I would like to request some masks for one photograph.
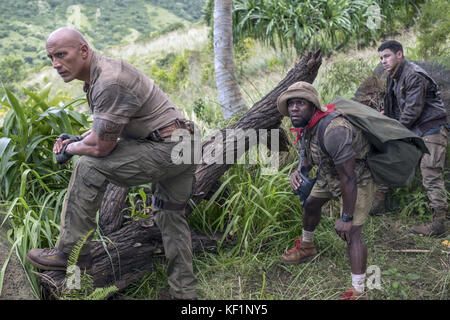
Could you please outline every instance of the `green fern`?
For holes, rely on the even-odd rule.
[[[86,297],[86,300],[103,300],[107,298],[110,294],[118,290],[119,289],[115,286],[109,286],[111,287],[100,288],[96,288],[90,295]]]
[[[94,230],[90,230],[85,236],[79,240],[73,248],[69,256],[67,267],[74,266],[77,264],[80,252],[81,252],[81,250],[86,243],[88,238],[90,237]]]
[[[117,286],[111,286],[103,288],[93,288],[93,280],[92,276],[85,272],[80,275],[80,287],[77,289],[67,289],[67,291],[63,292],[59,298],[59,300],[103,300],[107,298],[110,294],[118,290]],[[94,231],[95,230],[90,230],[84,237],[79,240],[73,248],[69,256],[67,268],[69,271],[71,266],[76,266],[81,250],[87,241]],[[69,281],[69,278],[74,275],[68,272],[66,275],[66,281]]]

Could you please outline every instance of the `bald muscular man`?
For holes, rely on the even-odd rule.
[[[91,230],[96,230],[96,213],[99,209],[108,183],[128,187],[144,184],[151,182],[153,198],[152,209],[155,221],[161,231],[166,256],[168,260],[168,279],[171,297],[179,299],[196,299],[196,277],[193,271],[191,235],[185,214],[185,208],[192,192],[195,169],[194,161],[187,163],[172,160],[172,151],[177,142],[171,142],[171,136],[175,130],[186,130],[190,140],[193,136],[194,124],[186,119],[153,80],[126,62],[106,57],[91,49],[83,35],[76,30],[64,27],[51,33],[46,43],[47,54],[54,68],[66,83],[75,79],[83,81],[88,103],[93,115],[93,127],[79,138],[63,134],[55,143],[53,151],[59,163],[65,163],[73,155],[80,155],[70,180],[62,211],[59,240],[56,248],[31,249],[26,258],[31,264],[42,270],[65,270],[69,254],[76,243]],[[88,268],[92,265],[89,244],[82,248],[78,263],[80,267]]]

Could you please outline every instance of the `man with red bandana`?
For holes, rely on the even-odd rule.
[[[320,124],[330,112],[334,111],[334,105],[321,106],[316,89],[311,84],[304,82],[296,82],[279,96],[277,103],[279,112],[285,116],[289,116],[296,130],[301,136],[300,155],[299,167],[291,174],[290,183],[293,189],[297,190],[301,187],[302,179],[299,171],[303,168],[309,170],[315,165],[319,167],[316,175],[317,179],[309,195],[303,205],[302,237],[294,240],[295,246],[287,251],[282,257],[282,262],[289,264],[297,264],[311,260],[318,254],[314,244],[314,232],[321,218],[321,209],[324,204],[331,199],[340,199],[341,205],[341,217],[335,221],[335,230],[342,239],[347,242],[351,268],[352,288],[344,293],[343,299],[367,299],[367,294],[365,290],[365,276],[367,260],[367,249],[362,234],[362,228],[368,216],[375,193],[375,188],[369,168],[364,160],[370,149],[370,144],[360,129],[356,128],[342,116],[338,116],[331,120],[324,130],[323,145],[326,150],[322,150],[318,141],[318,129]]]

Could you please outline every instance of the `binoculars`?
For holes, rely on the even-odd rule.
[[[305,201],[311,192],[312,189],[316,181],[316,178],[311,178],[309,177],[309,173],[303,166],[299,171],[300,176],[302,180],[301,184],[299,188],[295,190],[293,190],[293,193],[299,196],[300,201],[304,201],[303,202],[302,206],[304,206]]]

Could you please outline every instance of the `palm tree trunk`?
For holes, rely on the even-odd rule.
[[[225,119],[229,118],[238,113],[243,113],[246,109],[235,74],[234,54],[233,47],[232,24],[232,0],[215,0],[214,15],[214,43],[215,65],[216,83],[218,92],[219,102],[221,104],[223,116]]]

